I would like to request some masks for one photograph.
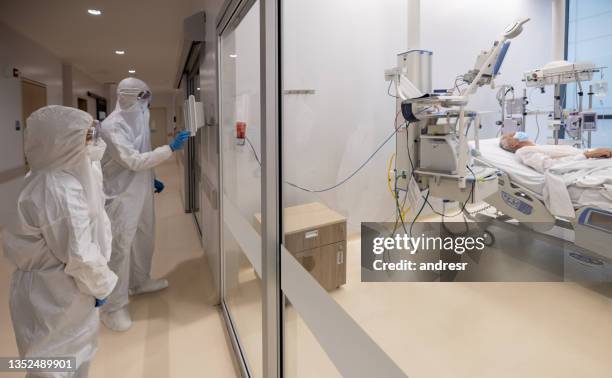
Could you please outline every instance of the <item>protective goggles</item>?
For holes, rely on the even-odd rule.
[[[141,91],[137,96],[137,99],[143,101],[150,101],[152,97],[152,95],[150,91],[146,90],[145,91]]]
[[[94,120],[91,126],[87,129],[86,140],[87,143],[96,144],[98,141],[100,137],[100,122],[96,120]]]

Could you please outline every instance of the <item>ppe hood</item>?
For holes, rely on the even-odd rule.
[[[52,105],[37,110],[28,117],[25,135],[25,152],[30,168],[34,171],[71,168],[87,158],[86,139],[87,130],[93,123],[93,117],[85,112],[74,108]]]

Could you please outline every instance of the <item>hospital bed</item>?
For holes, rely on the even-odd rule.
[[[564,231],[555,234],[578,247],[612,259],[612,200],[605,197],[599,189],[571,186],[567,188],[572,200],[575,213],[574,218],[560,218],[553,215],[546,206],[544,198],[545,180],[544,175],[521,163],[515,154],[504,150],[499,145],[499,138],[479,140],[479,146],[472,145],[475,150],[475,164],[490,167],[497,168],[500,172],[498,183],[499,190],[483,200],[495,208],[498,213],[493,219],[499,221],[506,222],[514,220],[535,231],[550,235],[555,227],[560,227]],[[484,217],[479,213],[478,221],[483,221]]]

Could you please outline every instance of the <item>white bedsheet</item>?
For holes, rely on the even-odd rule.
[[[543,197],[546,183],[545,176],[522,163],[515,154],[504,150],[500,147],[498,138],[486,139],[480,141],[480,151],[484,160],[493,166],[507,173],[513,182],[526,188]],[[605,195],[604,191],[597,189],[581,187],[574,185],[570,185],[567,189],[574,207],[587,206],[591,206],[610,211],[612,211],[612,202],[610,198]],[[474,147],[474,143],[470,142],[471,146]]]
[[[498,138],[480,140],[480,151],[484,159],[492,165],[508,174],[512,181],[540,195],[543,195],[545,183],[544,175],[523,164],[515,154],[504,150],[500,147]],[[469,143],[474,147],[473,141]]]

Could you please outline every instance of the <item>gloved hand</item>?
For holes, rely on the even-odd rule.
[[[100,307],[106,303],[107,302],[107,298],[101,299],[95,298],[95,306],[96,308]]]
[[[169,144],[170,148],[174,151],[181,149],[190,136],[190,132],[185,130],[182,130],[176,135],[174,140]]]
[[[162,182],[156,179],[154,179],[154,192],[156,193],[160,193],[164,190],[165,186]]]

